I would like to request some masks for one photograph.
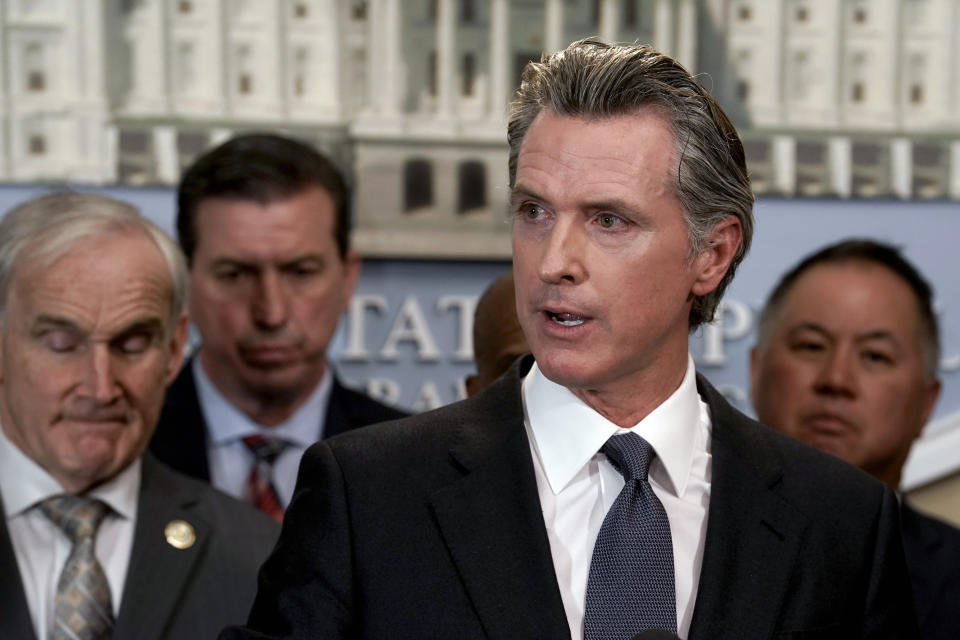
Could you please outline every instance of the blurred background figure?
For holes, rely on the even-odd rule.
[[[358,254],[349,248],[349,192],[344,177],[331,161],[303,142],[271,134],[251,134],[234,138],[201,156],[185,173],[178,189],[177,231],[190,267],[190,316],[203,340],[197,356],[187,363],[169,391],[151,448],[157,456],[174,468],[204,480],[234,496],[243,497],[279,521],[293,493],[299,461],[304,450],[315,441],[353,428],[406,415],[341,385],[329,367],[326,352],[342,312],[348,307],[360,267]]]
[[[467,377],[465,383],[468,396],[473,396],[492,382],[508,369],[517,357],[529,352],[522,329],[517,318],[513,274],[511,270],[496,278],[484,292],[478,302],[474,313],[473,336],[474,356],[477,372]]]
[[[784,276],[775,287],[761,315],[757,343],[751,354],[751,385],[753,401],[760,421],[863,469],[897,490],[909,450],[930,416],[941,388],[936,372],[939,359],[939,333],[929,283],[894,247],[869,240],[848,240],[824,248],[804,259]],[[902,501],[903,537],[923,638],[960,638],[960,530],[921,514]]]
[[[250,506],[169,469],[144,452],[155,427],[166,388],[180,368],[187,331],[186,313],[187,269],[177,245],[128,204],[95,194],[47,195],[15,207],[0,223],[0,488],[4,518],[0,529],[0,636],[5,639],[210,638],[225,624],[244,620],[253,599],[257,569],[275,541],[280,527]]]

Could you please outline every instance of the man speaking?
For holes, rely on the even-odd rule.
[[[256,633],[229,630],[223,637],[631,639],[645,629],[662,629],[686,638],[911,638],[915,629],[898,530],[896,499],[887,486],[736,413],[694,369],[688,350],[688,332],[709,319],[751,240],[753,202],[740,139],[719,106],[679,63],[645,46],[611,46],[588,39],[526,67],[511,109],[509,129],[513,252],[518,316],[532,353],[476,397],[433,412],[322,442],[308,450],[278,546],[261,571],[259,590],[248,624]]]

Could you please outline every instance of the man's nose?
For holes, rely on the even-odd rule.
[[[575,284],[582,282],[585,278],[586,272],[584,268],[583,253],[586,249],[584,233],[576,224],[576,219],[572,216],[560,216],[546,238],[546,245],[540,263],[539,276],[542,281],[549,284],[560,284],[565,282]]]
[[[815,386],[818,392],[826,394],[847,397],[854,397],[858,390],[858,382],[855,359],[855,354],[850,348],[838,347],[828,351],[819,368],[815,382]]]
[[[114,362],[108,344],[94,344],[90,353],[87,376],[84,390],[87,395],[95,400],[98,404],[105,405],[109,404],[118,398],[121,393],[120,388],[117,383],[115,367],[118,366]]]
[[[274,271],[266,271],[260,276],[252,303],[252,313],[254,321],[260,328],[275,329],[284,325],[287,319],[288,307],[288,295],[278,273]]]

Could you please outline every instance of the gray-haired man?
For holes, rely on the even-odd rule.
[[[198,482],[168,470],[144,452],[157,421],[165,387],[179,370],[186,333],[186,266],[178,247],[127,203],[95,195],[65,193],[40,197],[11,210],[0,222],[0,488],[5,519],[0,528],[0,638],[157,639],[209,638],[226,623],[242,620],[253,596],[255,570],[275,539],[276,525],[257,511]]]
[[[631,638],[646,628],[666,629],[685,638],[865,637],[913,638],[915,631],[898,531],[896,498],[884,485],[739,415],[694,369],[688,350],[688,332],[710,318],[752,236],[752,197],[740,139],[719,106],[679,63],[648,48],[582,41],[527,67],[512,106],[509,129],[514,272],[518,316],[532,354],[480,394],[447,408],[323,442],[308,450],[277,551],[265,563],[249,625],[268,637],[379,638]],[[224,637],[265,637],[229,631]]]

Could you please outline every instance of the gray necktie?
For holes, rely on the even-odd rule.
[[[104,572],[94,553],[94,543],[97,529],[110,508],[101,501],[81,496],[67,495],[57,495],[42,502],[40,506],[43,513],[67,535],[73,545],[58,582],[54,611],[54,618],[48,640],[104,640],[111,637],[114,623],[109,585]]]
[[[664,509],[648,481],[649,465],[655,454],[651,446],[639,435],[629,433],[611,437],[601,450],[624,476],[625,484],[602,524],[594,549],[588,577],[584,617],[584,640],[628,640],[644,629],[663,629],[676,633],[676,601],[672,542],[669,522]]]

